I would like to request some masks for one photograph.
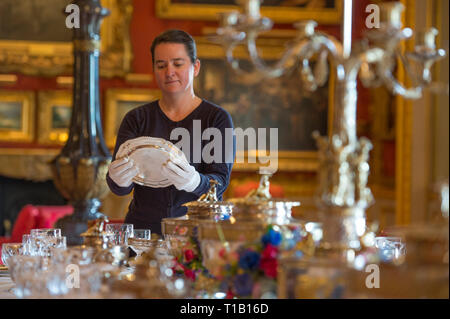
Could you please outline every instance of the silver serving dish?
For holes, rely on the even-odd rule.
[[[217,191],[216,186],[218,182],[214,180],[210,180],[210,189],[197,200],[183,204],[188,210],[185,216],[174,218],[164,218],[162,221],[162,232],[166,240],[173,237],[178,238],[187,238],[193,235],[194,228],[201,222],[209,220],[216,221],[229,219],[232,211],[232,203],[220,202],[217,199]]]

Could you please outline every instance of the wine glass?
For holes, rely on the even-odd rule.
[[[136,258],[140,257],[142,253],[150,247],[151,247],[152,242],[151,241],[151,230],[149,229],[137,229],[133,230],[132,235],[128,240],[130,247],[135,251],[137,255]]]

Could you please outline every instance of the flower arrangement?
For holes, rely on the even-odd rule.
[[[278,267],[278,259],[281,254],[288,251],[301,257],[306,251],[304,249],[310,245],[305,245],[306,241],[310,241],[308,234],[303,233],[299,227],[295,227],[287,226],[282,229],[277,226],[269,225],[264,234],[259,242],[245,244],[235,251],[229,251],[225,247],[220,250],[218,259],[210,273],[219,281],[219,289],[226,292],[228,298],[238,297],[239,298],[259,298],[263,296],[276,298],[276,283]]]
[[[203,265],[200,244],[198,240],[196,228],[194,228],[193,235],[183,242],[174,259],[174,272],[191,280],[196,288],[211,290],[212,284],[215,291],[226,292],[226,298],[259,298],[264,295],[270,297],[276,297],[276,283],[278,267],[278,258],[283,253],[289,252],[301,257],[304,253],[309,254],[307,247],[313,245],[311,236],[297,226],[281,226],[269,225],[259,241],[240,245],[238,249],[230,249],[225,245],[218,251],[218,256],[214,261],[213,266],[208,269]],[[179,232],[184,231],[179,228]]]
[[[200,247],[197,236],[197,229],[195,226],[193,230],[193,235],[188,238],[187,240],[180,243],[180,248],[174,258],[174,265],[173,270],[176,274],[183,275],[192,281],[195,281],[199,273],[202,272],[207,273],[207,269],[203,266],[202,261],[202,257]],[[176,233],[183,236],[186,235],[185,227],[175,228]]]

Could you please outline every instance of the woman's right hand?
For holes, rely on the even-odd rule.
[[[119,159],[114,161],[110,164],[108,169],[109,177],[120,187],[128,187],[132,184],[132,180],[139,172],[138,168],[134,164],[133,160],[129,160],[126,156],[125,158]]]

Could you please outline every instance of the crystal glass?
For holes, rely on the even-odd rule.
[[[380,258],[385,262],[395,262],[405,254],[405,246],[402,242],[400,237],[375,237],[375,247],[378,249]]]
[[[137,255],[136,258],[137,258],[146,250],[151,247],[152,244],[151,239],[151,230],[147,229],[137,229],[133,230],[132,234],[129,239],[128,237],[128,242],[131,248],[135,251]]]
[[[17,256],[12,256],[9,260],[10,275],[15,284],[14,292],[17,297],[22,298],[31,296],[33,291],[37,285],[36,279],[39,278],[42,273],[43,269],[43,257],[39,256],[29,256],[15,255]]]
[[[30,235],[33,237],[45,236],[52,237],[61,237],[61,229],[51,228],[44,228],[40,229],[33,229],[30,231]]]
[[[22,247],[22,243],[4,243],[2,246],[2,255],[1,253],[2,258],[1,258],[3,265],[9,267],[9,265],[8,260],[13,256],[21,255],[23,250]]]
[[[117,245],[128,245],[128,238],[132,235],[133,231],[133,225],[131,224],[117,224],[113,223],[111,224],[107,224],[106,227],[106,232],[114,234],[114,244]]]
[[[13,291],[16,296],[20,298],[25,298],[29,297],[34,298],[49,298],[49,297],[65,295],[69,292],[69,288],[66,283],[67,272],[65,266],[66,265],[53,263],[47,265],[46,257],[40,256],[26,256],[15,256],[11,258],[11,265],[10,270],[11,278],[14,282],[15,286]]]
[[[50,249],[55,246],[56,241],[60,242],[65,240],[61,238],[61,229],[53,228],[43,228],[39,229],[32,229],[30,232],[30,237],[25,239],[30,241],[29,247],[31,250],[31,255],[37,255],[41,256],[50,257],[51,253]]]
[[[58,264],[71,265],[69,264],[84,265],[89,265],[93,263],[97,252],[95,248],[91,247],[77,246],[72,246],[67,248],[60,248],[56,247],[52,249],[52,262]]]
[[[22,242],[23,248],[22,246],[23,251],[22,254],[30,256],[34,254],[34,252],[33,237],[29,234],[24,234],[22,237]]]

